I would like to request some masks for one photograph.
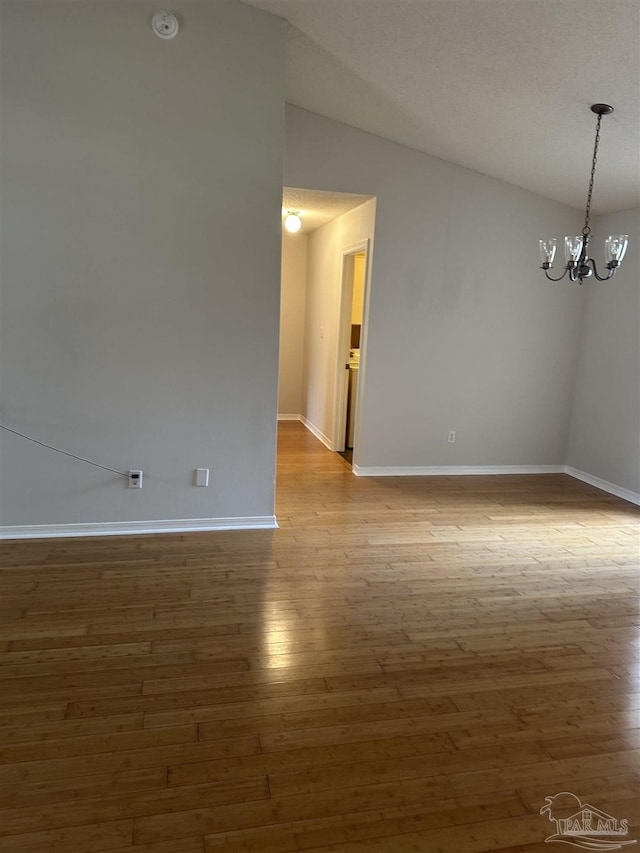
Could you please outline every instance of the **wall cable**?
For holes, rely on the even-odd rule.
[[[131,476],[127,473],[101,465],[90,460],[65,451],[40,441],[2,424],[0,424],[0,428],[41,446],[83,462],[87,463],[91,465],[111,472],[127,478],[127,480]]]

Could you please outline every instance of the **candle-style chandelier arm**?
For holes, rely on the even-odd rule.
[[[543,269],[547,278],[551,281],[556,282],[560,281],[565,278],[566,275],[569,269],[565,268],[563,272],[559,277],[555,278],[549,275],[548,270],[549,266],[543,265],[541,268]]]
[[[591,264],[592,269],[596,279],[600,281],[606,281],[612,278],[616,271],[618,264],[612,265],[612,263],[607,264],[608,274],[605,276],[600,276],[597,269],[595,261],[589,257],[586,262],[587,264]]]
[[[550,276],[548,271],[552,266],[548,263],[543,263],[541,267],[543,270],[547,279],[554,282],[558,282],[565,278],[568,274],[571,281],[580,281],[591,276],[593,274],[598,281],[606,281],[612,278],[620,264],[615,261],[610,261],[607,265],[608,274],[602,277],[598,272],[595,260],[586,256],[577,262],[568,262],[562,273],[559,277]]]

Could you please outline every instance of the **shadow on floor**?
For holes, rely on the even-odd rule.
[[[345,448],[345,450],[341,452],[337,452],[339,456],[340,456],[351,465],[353,464],[353,448]]]

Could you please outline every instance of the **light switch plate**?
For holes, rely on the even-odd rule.
[[[201,487],[208,487],[209,483],[209,468],[196,468],[194,474],[194,481],[196,486]]]

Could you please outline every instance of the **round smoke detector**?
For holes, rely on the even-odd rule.
[[[179,28],[179,21],[173,13],[164,11],[153,14],[152,23],[152,29],[157,36],[163,39],[172,39],[178,34]]]

